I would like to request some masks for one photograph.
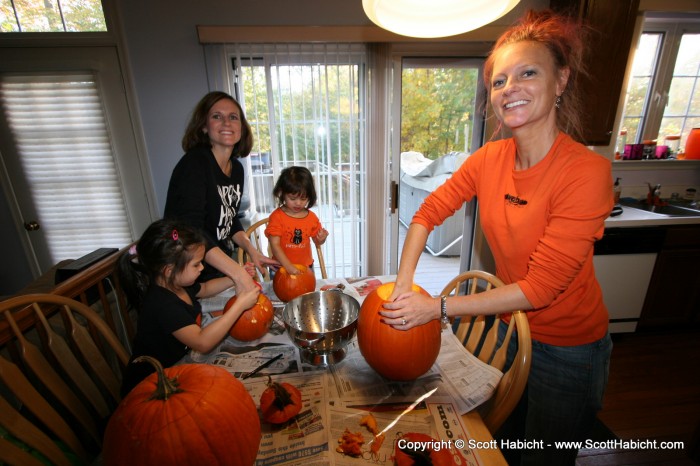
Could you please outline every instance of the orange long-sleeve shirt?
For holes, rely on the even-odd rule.
[[[558,346],[571,346],[593,342],[603,337],[607,330],[609,318],[593,268],[593,244],[603,236],[605,220],[613,207],[611,163],[561,132],[546,157],[530,169],[514,171],[516,147],[512,139],[488,143],[468,158],[447,182],[428,196],[412,220],[432,230],[474,196],[478,199],[481,224],[496,263],[496,275],[506,283],[517,283],[534,309],[527,312],[533,339]]]

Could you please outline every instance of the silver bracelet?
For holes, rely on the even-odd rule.
[[[441,315],[440,319],[443,325],[443,328],[446,328],[449,324],[449,319],[447,313],[447,296],[444,295],[440,297],[440,307]]]

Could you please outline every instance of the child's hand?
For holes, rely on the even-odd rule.
[[[329,234],[327,230],[323,228],[321,228],[318,232],[315,238],[318,245],[323,244],[327,238]]]
[[[256,274],[256,270],[255,265],[251,262],[246,262],[244,266],[245,271],[252,277],[255,278]]]
[[[292,266],[288,268],[286,268],[287,273],[290,275],[298,275],[302,272],[297,268],[298,267]]]
[[[242,310],[247,310],[254,306],[259,298],[260,290],[257,286],[252,289],[248,290],[236,294],[237,298],[235,304],[240,304]]]

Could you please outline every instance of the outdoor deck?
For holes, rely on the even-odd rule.
[[[415,282],[427,291],[434,296],[439,295],[446,284],[459,273],[459,264],[460,260],[459,256],[450,257],[434,256],[424,250],[419,261],[415,274]],[[401,223],[399,226],[399,252],[401,249],[405,239],[406,229]]]

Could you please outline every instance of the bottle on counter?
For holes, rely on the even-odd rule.
[[[617,177],[615,182],[613,186],[614,203],[618,205],[620,200],[621,194],[621,187],[620,182],[621,178]]]
[[[620,132],[616,142],[616,146],[615,159],[618,160],[622,158],[622,154],[624,154],[627,138],[627,130],[623,128]]]

